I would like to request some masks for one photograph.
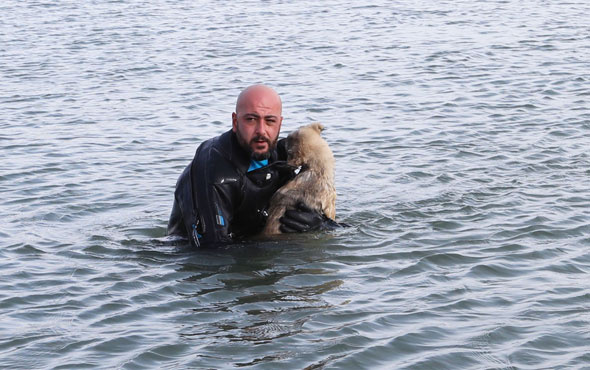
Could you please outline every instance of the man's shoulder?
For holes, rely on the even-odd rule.
[[[203,163],[208,162],[214,158],[223,157],[229,160],[231,157],[232,148],[231,150],[231,130],[220,135],[206,140],[201,143],[197,148],[192,162],[195,164],[198,163],[202,164]]]
[[[209,178],[218,180],[233,173],[246,171],[242,168],[246,166],[246,158],[243,159],[236,147],[235,141],[232,137],[232,131],[231,130],[203,142],[198,148],[192,163],[194,169],[200,168],[203,171],[202,174],[207,173]]]
[[[199,145],[198,150],[209,149],[215,148],[218,149],[222,149],[227,146],[231,146],[231,135],[232,131],[230,130],[225,132],[220,135],[210,138],[204,141]]]

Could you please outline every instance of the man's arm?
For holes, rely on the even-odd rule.
[[[211,150],[205,158],[193,166],[192,180],[193,184],[193,195],[196,201],[195,205],[198,215],[199,226],[197,230],[200,244],[204,246],[211,246],[220,243],[226,243],[232,241],[230,225],[234,217],[234,211],[237,193],[240,187],[240,179],[236,174],[233,166],[216,150]]]
[[[233,217],[234,198],[236,193],[235,189],[240,187],[239,182],[232,167],[222,155],[211,148],[209,141],[198,148],[193,160],[185,169],[179,178],[176,184],[174,203],[168,226],[168,233],[187,237],[193,246],[207,246],[231,241],[229,224]]]

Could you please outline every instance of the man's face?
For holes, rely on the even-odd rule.
[[[232,116],[233,131],[236,133],[239,143],[244,149],[250,153],[252,158],[257,160],[268,159],[272,150],[276,147],[277,142],[283,117],[281,115],[281,104],[277,95],[267,91],[263,90],[250,92],[241,98],[236,107],[236,111]]]

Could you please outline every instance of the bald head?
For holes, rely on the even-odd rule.
[[[276,146],[281,125],[283,119],[282,114],[282,103],[278,94],[270,87],[263,85],[252,85],[241,92],[237,99],[235,112],[232,115],[232,129],[236,134],[239,144],[250,154],[252,158],[257,160],[268,159]]]
[[[268,108],[278,109],[278,114],[282,115],[282,102],[277,92],[273,89],[265,85],[258,84],[256,85],[252,85],[243,90],[239,95],[237,99],[235,111],[238,115],[245,110],[244,109],[253,104],[262,105]]]

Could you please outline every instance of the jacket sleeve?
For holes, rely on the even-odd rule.
[[[184,237],[188,237],[192,244],[198,244],[198,239],[193,241],[193,237],[197,237],[197,227],[200,223],[198,215],[195,208],[195,201],[193,198],[193,186],[191,173],[192,171],[192,162],[185,169],[178,179],[176,185],[174,196],[174,201],[173,206],[168,224],[167,235],[179,235]]]
[[[213,148],[206,146],[198,149],[193,160],[185,169],[177,181],[174,196],[174,202],[167,229],[168,235],[179,235],[188,238],[191,244],[198,247],[213,246],[218,243],[225,243],[231,241],[230,226],[234,216],[234,206],[238,200],[236,199],[241,183],[230,163]]]
[[[187,231],[183,219],[183,213],[181,208],[180,203],[175,190],[175,193],[173,205],[167,228],[167,235],[179,235],[187,238]]]
[[[235,205],[239,200],[239,190],[241,186],[241,178],[236,174],[234,166],[215,149],[211,148],[204,155],[203,160],[193,161],[192,170],[193,197],[195,201],[195,207],[199,224],[197,228],[199,238],[198,242],[203,246],[210,246],[220,243],[226,243],[232,241],[231,226],[234,217]]]

